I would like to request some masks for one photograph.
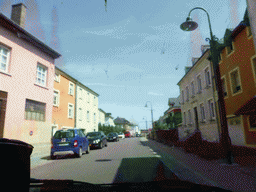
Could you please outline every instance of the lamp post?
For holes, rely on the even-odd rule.
[[[204,9],[200,7],[196,7],[192,9],[191,9],[185,22],[180,25],[180,28],[184,31],[191,31],[195,30],[198,26],[198,24],[191,19],[190,15],[193,10],[199,9],[204,11],[207,15],[209,25],[210,33],[210,39],[208,38],[205,40],[210,41],[210,47],[211,59],[213,66],[213,70],[215,78],[214,77],[218,95],[218,103],[220,119],[221,129],[220,141],[225,151],[226,159],[228,164],[232,164],[231,157],[232,156],[231,151],[231,140],[229,136],[227,121],[226,114],[225,103],[223,93],[222,84],[220,76],[220,71],[218,63],[218,54],[219,54],[217,50],[217,38],[213,35],[211,25],[210,18],[208,12]]]
[[[153,126],[154,128],[153,123],[153,114],[152,103],[150,101],[147,101],[145,107],[149,107],[147,105],[148,102],[151,104],[151,113],[152,125],[152,129],[153,131]]]

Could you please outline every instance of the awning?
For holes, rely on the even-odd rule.
[[[248,101],[240,108],[235,112],[235,115],[244,115],[254,113],[256,113],[256,96],[255,96]]]

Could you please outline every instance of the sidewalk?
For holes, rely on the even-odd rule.
[[[224,164],[217,160],[213,161],[208,161],[197,156],[193,154],[186,153],[182,148],[176,147],[170,147],[161,143],[159,143],[153,140],[148,140],[144,137],[141,141],[147,142],[147,145],[153,149],[154,151],[159,152],[166,155],[169,159],[172,158],[181,165],[187,170],[195,175],[199,175],[203,178],[209,180],[212,184],[216,183],[220,187],[233,191],[256,191],[256,168],[250,167],[244,167],[237,164],[228,165]]]

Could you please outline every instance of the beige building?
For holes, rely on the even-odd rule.
[[[200,130],[203,139],[212,142],[219,141],[219,133],[218,128],[217,117],[215,107],[215,99],[213,95],[212,70],[210,63],[208,59],[210,51],[208,46],[201,46],[202,56],[199,58],[192,58],[192,66],[186,68],[186,73],[182,79],[178,83],[180,90],[180,98],[182,117],[182,125],[178,128],[179,136],[181,140],[186,138],[190,135],[196,130]]]

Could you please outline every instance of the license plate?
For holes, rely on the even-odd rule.
[[[68,143],[60,143],[59,146],[68,146],[70,144]]]
[[[66,138],[62,138],[61,141],[62,142],[66,142]]]

